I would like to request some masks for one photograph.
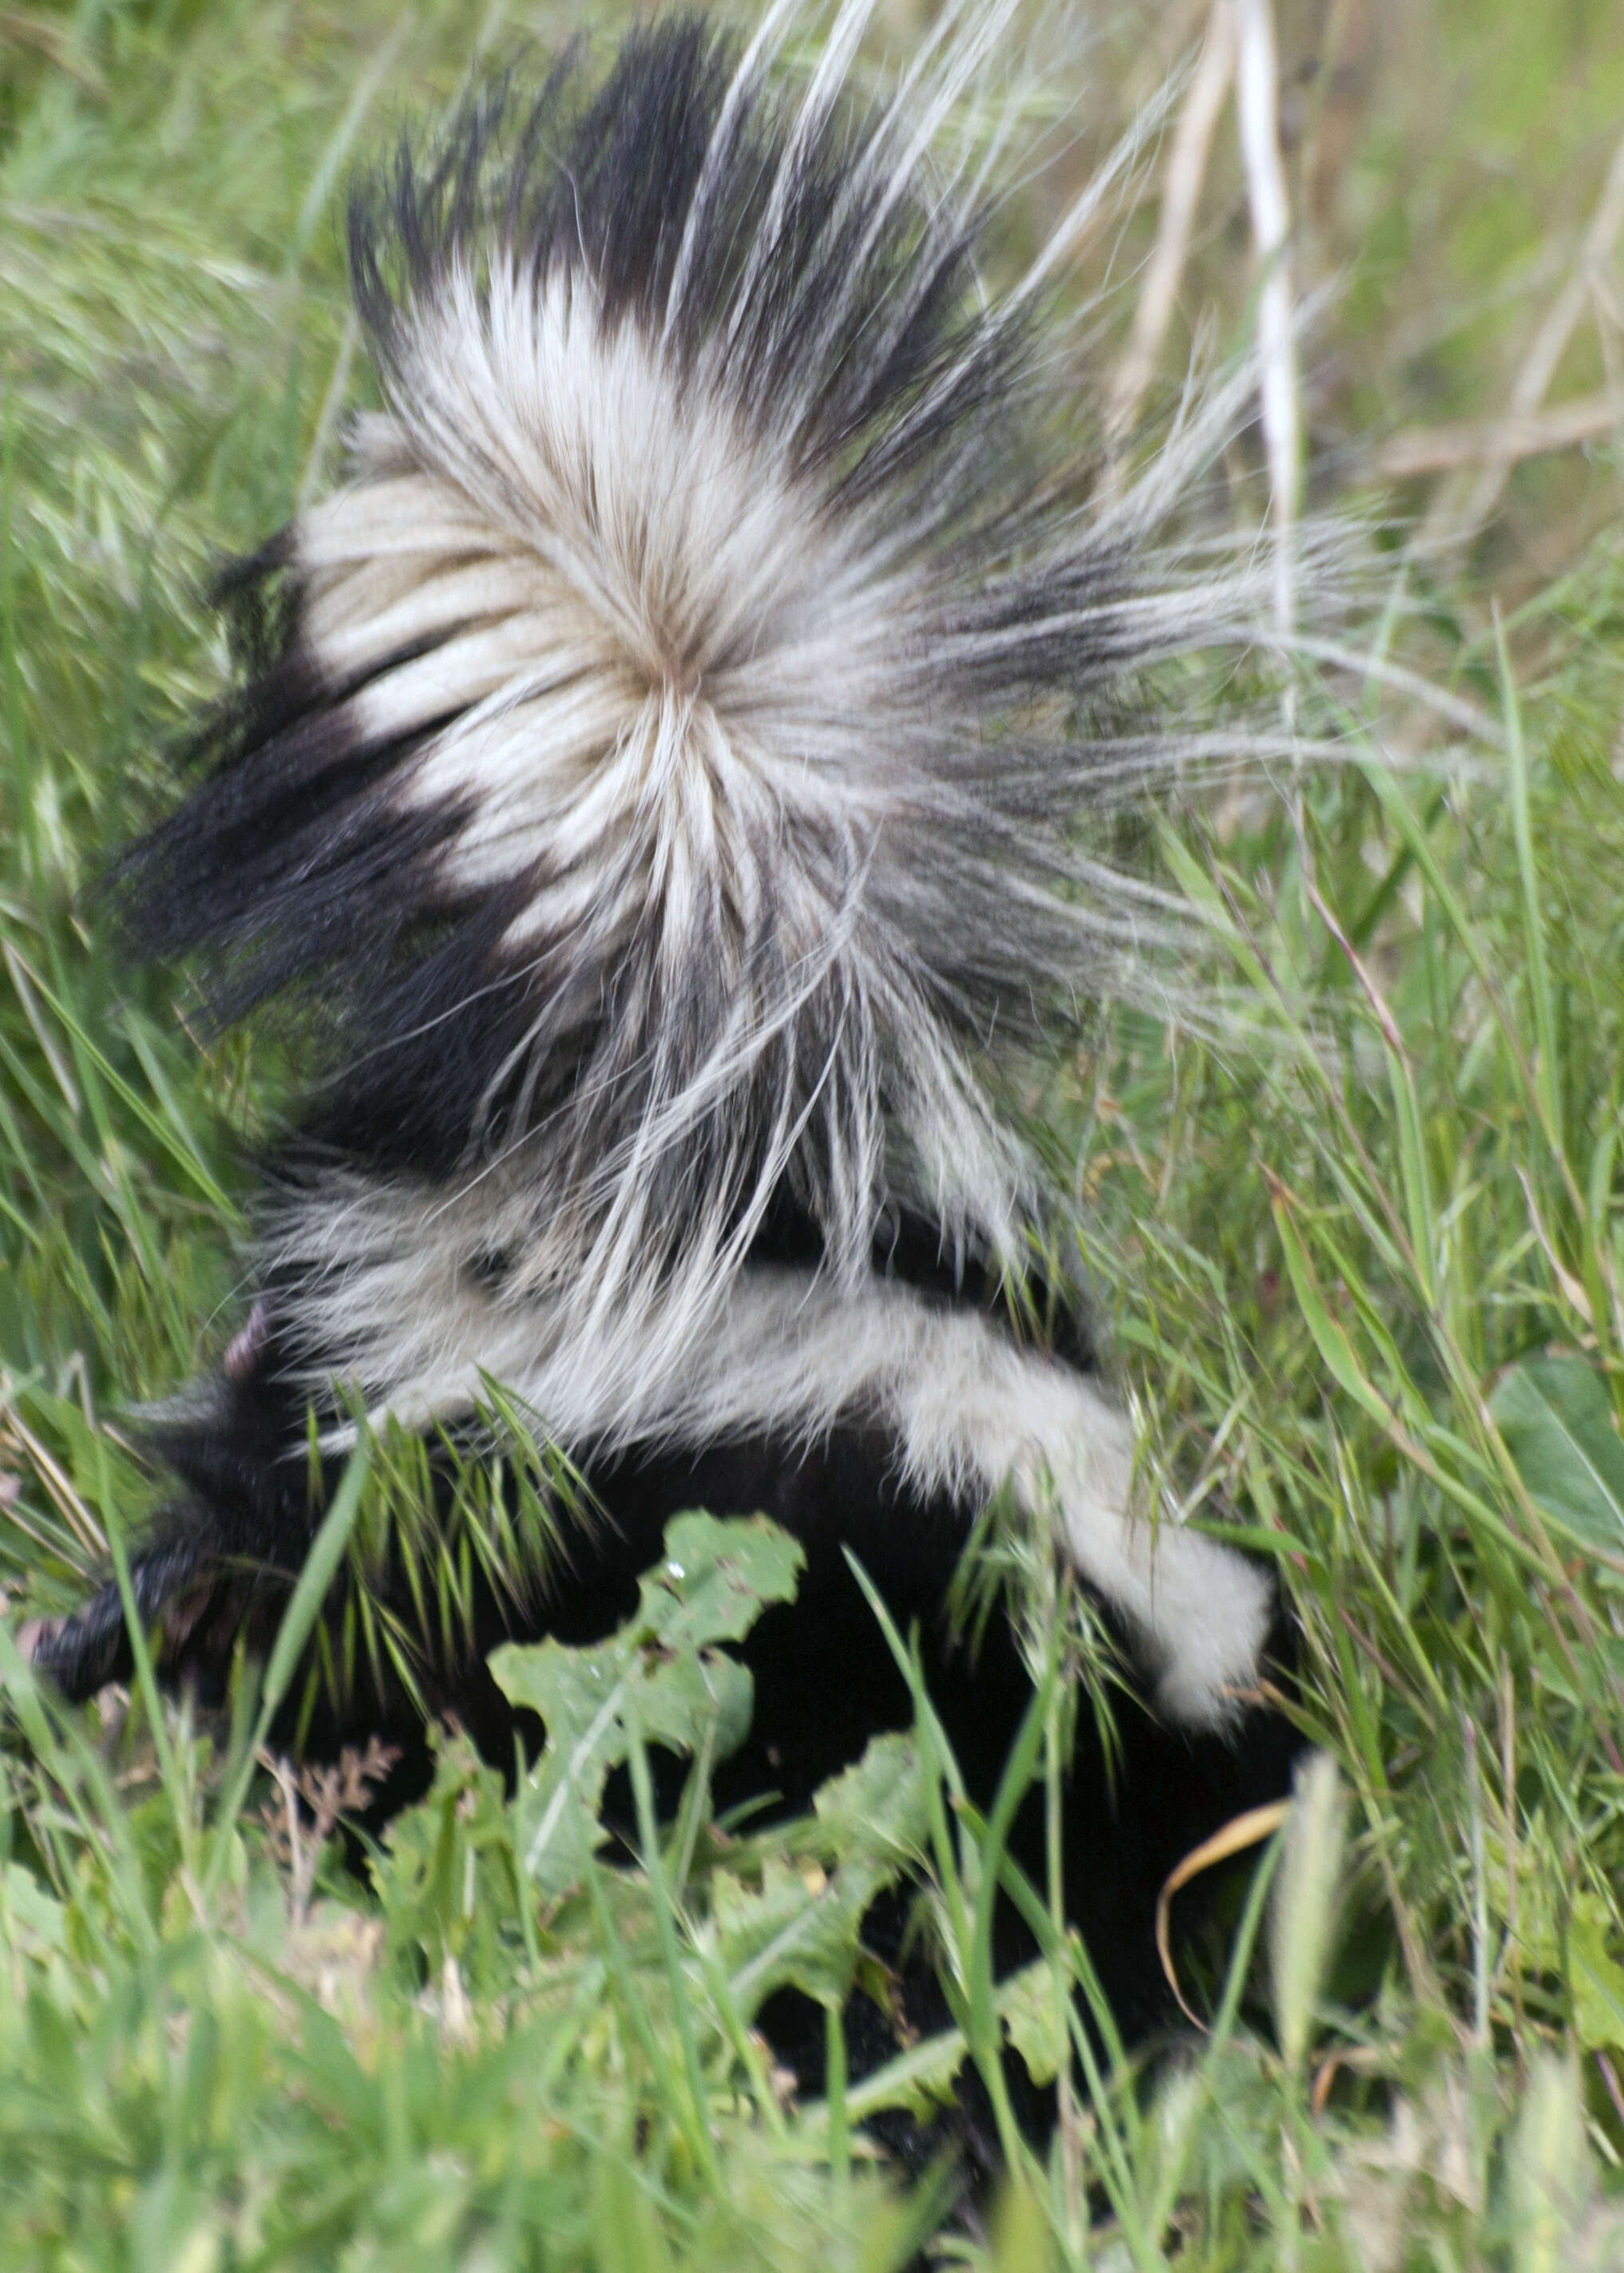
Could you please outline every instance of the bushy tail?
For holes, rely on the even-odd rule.
[[[123,884],[141,943],[161,955],[207,946],[222,1013],[295,989],[319,1012],[330,1074],[311,1132],[353,1167],[439,1181],[488,1175],[523,1197],[526,1283],[607,1305],[721,1284],[784,1180],[816,1223],[829,1268],[847,1280],[866,1269],[877,1212],[900,1190],[955,1236],[1007,1253],[1032,1201],[1032,1170],[994,1104],[1001,1062],[1103,994],[1150,986],[1182,912],[1104,857],[1111,818],[1176,764],[1236,752],[1143,696],[1147,666],[1248,632],[1267,612],[1267,564],[1163,547],[1162,525],[1237,415],[1237,397],[1191,409],[1142,477],[1101,502],[1088,494],[1086,439],[1034,355],[1050,263],[992,301],[974,265],[987,188],[970,133],[945,160],[996,27],[989,13],[951,8],[889,102],[866,106],[847,82],[867,4],[844,7],[809,77],[778,67],[793,8],[776,7],[744,50],[703,21],[667,19],[631,36],[601,84],[568,60],[532,100],[486,87],[426,150],[407,147],[350,209],[353,288],[388,405],[357,426],[348,485],[293,522],[236,581],[269,634],[247,689],[212,722],[202,785],[126,862]]]

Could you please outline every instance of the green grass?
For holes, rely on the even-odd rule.
[[[0,1637],[9,1717],[0,1816],[0,2222],[7,2265],[130,2268],[900,2265],[928,2239],[946,2262],[1127,2268],[1605,2267],[1624,2258],[1624,532],[1616,440],[1523,461],[1478,536],[1422,571],[1386,538],[1361,649],[1422,675],[1453,713],[1370,672],[1304,678],[1298,715],[1338,742],[1339,760],[1270,800],[1182,818],[1163,856],[1212,906],[1249,1019],[1222,1041],[1118,1015],[1045,1107],[1053,1141],[1083,1161],[1089,1244],[1150,1458],[1194,1511],[1222,1502],[1277,1567],[1305,1633],[1301,1718],[1334,1763],[1184,1976],[1212,2031],[1149,2071],[1086,2064],[1046,2157],[1004,2128],[1015,2179],[985,2230],[876,2164],[859,2121],[883,2094],[924,2100],[966,2059],[994,2085],[1004,2036],[1041,2072],[1088,2009],[1086,1956],[1052,1931],[1050,1887],[1024,1890],[1047,1955],[1013,1984],[991,1980],[984,1929],[1001,1833],[959,1804],[930,1714],[808,1824],[723,1841],[710,1822],[704,1769],[722,1729],[695,1711],[674,1732],[696,1763],[675,1825],[643,1812],[643,1868],[612,1871],[577,1821],[567,1868],[551,1841],[546,1760],[515,1795],[448,1736],[432,1797],[397,1824],[364,1887],[323,1837],[362,1784],[309,1785],[303,1822],[255,1752],[252,1695],[231,1730],[196,1731],[150,1694],[64,1717]],[[333,463],[338,409],[357,394],[332,211],[347,162],[455,86],[477,43],[570,29],[564,9],[87,3],[75,11],[0,10],[0,1560],[9,1624],[66,1604],[154,1502],[117,1416],[216,1355],[232,1322],[239,1154],[288,1073],[274,1037],[199,1043],[184,977],[120,968],[83,896],[100,856],[166,795],[167,738],[223,668],[200,593],[210,560],[273,528]],[[1374,491],[1372,450],[1392,429],[1497,416],[1585,229],[1624,113],[1624,39],[1611,5],[1304,5],[1280,9],[1300,283],[1341,280],[1304,362],[1316,495],[1419,519],[1468,474]],[[785,2104],[750,2022],[768,1986],[796,1978],[838,2014],[862,1903],[908,1847],[923,1856],[957,2028],[878,2082],[847,2083],[837,2018],[823,2102]],[[1064,35],[1028,103],[1097,150],[1165,66],[1163,10],[1111,16],[1083,73]],[[1227,122],[1213,151],[1180,319],[1237,341],[1251,313],[1244,196]],[[1616,259],[1554,373],[1553,401],[1606,385],[1620,355]],[[411,1487],[406,1454],[385,1443],[333,1504],[328,1546]],[[1146,197],[1092,256],[1124,323],[1156,211]],[[643,1692],[631,1639],[617,1754],[646,1796],[642,1744],[689,1705]],[[1002,1798],[1035,1779],[1059,1804],[1051,1687]],[[291,1667],[315,1588],[297,1598],[268,1686]],[[543,1695],[569,1670],[542,1653],[509,1671]]]

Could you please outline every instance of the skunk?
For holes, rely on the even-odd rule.
[[[217,1377],[152,1423],[182,1496],[133,1561],[135,1597],[170,1677],[222,1678],[237,1637],[271,1625],[359,1422],[420,1432],[436,1465],[475,1442],[491,1384],[565,1457],[590,1500],[530,1601],[495,1589],[432,1693],[500,1749],[502,1707],[482,1656],[504,1634],[601,1635],[626,1613],[674,1511],[771,1514],[807,1551],[801,1593],[751,1636],[756,1726],[718,1788],[795,1804],[911,1706],[844,1552],[852,1549],[921,1647],[944,1720],[985,1801],[1031,1689],[1009,1622],[956,1639],[948,1596],[965,1545],[989,1509],[1043,1527],[1140,1673],[1147,1706],[1124,1720],[1118,1795],[1080,1737],[1067,1888],[1128,2029],[1159,2011],[1150,1939],[1154,1893],[1170,1864],[1232,1811],[1283,1789],[1289,1745],[1253,1700],[1278,1611],[1264,1570],[1145,1502],[1128,1420],[1095,1371],[1071,1191],[1022,1132],[1018,1099],[1038,1055],[1073,1046],[1102,997],[1158,996],[1183,934],[1182,909],[1117,861],[1123,826],[1178,768],[1238,753],[1208,722],[1169,710],[1162,662],[1248,636],[1267,612],[1268,564],[1173,544],[1168,524],[1236,416],[1236,397],[1192,404],[1138,476],[1097,484],[1082,411],[1055,381],[1050,281],[1075,212],[1019,285],[994,296],[979,265],[997,154],[974,129],[994,19],[950,7],[883,101],[853,86],[866,0],[848,0],[809,67],[787,56],[797,10],[779,0],[745,44],[702,19],[665,16],[629,34],[604,77],[572,53],[532,93],[490,83],[353,193],[349,266],[384,407],[355,420],[346,478],[226,578],[244,661],[239,686],[199,727],[184,801],[122,859],[114,884],[128,935],[148,957],[199,956],[219,1019],[275,1001],[297,1013],[309,1076],[296,1126],[267,1163],[254,1228],[252,1309]],[[37,1662],[78,1698],[129,1664],[112,1587],[38,1641]],[[349,1726],[400,1709],[360,1695]]]

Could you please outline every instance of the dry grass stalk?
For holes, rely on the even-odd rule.
[[[1505,425],[1515,432],[1538,410],[1585,309],[1594,304],[1596,281],[1602,276],[1624,231],[1624,138],[1616,146],[1575,263],[1529,348],[1513,388]],[[1493,513],[1516,457],[1531,452],[1495,453],[1457,509],[1453,491],[1447,487],[1430,508],[1417,541],[1421,551],[1470,540]]]
[[[1380,477],[1389,482],[1480,466],[1490,466],[1501,482],[1509,465],[1527,457],[1559,451],[1604,435],[1624,424],[1624,389],[1605,388],[1581,396],[1555,407],[1489,421],[1456,423],[1403,430],[1389,438],[1375,453],[1374,468]]]
[[[1279,92],[1278,55],[1271,0],[1238,0],[1237,117],[1254,244],[1261,274],[1257,311],[1257,339],[1261,373],[1261,417],[1271,490],[1271,510],[1275,536],[1275,623],[1282,639],[1289,636],[1294,620],[1289,536],[1296,515],[1300,443],[1293,339],[1289,203],[1278,132]]]
[[[1183,101],[1169,154],[1156,236],[1140,291],[1129,343],[1112,379],[1106,415],[1107,438],[1114,453],[1131,436],[1176,306],[1215,127],[1232,82],[1236,67],[1237,28],[1234,0],[1214,0],[1204,44]]]

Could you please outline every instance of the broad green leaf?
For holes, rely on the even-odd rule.
[[[1040,1959],[1021,1969],[1001,1984],[996,1999],[1009,2040],[1020,2057],[1034,2084],[1042,2089],[1053,2083],[1058,2072],[1055,1970],[1048,1960]],[[1067,1983],[1061,1992],[1069,1999],[1071,1986]]]
[[[1624,1445],[1613,1424],[1611,1402],[1600,1375],[1577,1358],[1544,1357],[1525,1362],[1508,1371],[1495,1391],[1489,1407],[1530,1496],[1546,1517],[1583,1545],[1618,1553],[1624,1550]]]
[[[817,1831],[835,1857],[860,1856],[901,1864],[914,1860],[922,1849],[928,1834],[929,1817],[919,1747],[912,1734],[888,1734],[873,1739],[854,1765],[826,1782],[814,1797]]]
[[[66,1909],[28,1869],[16,1862],[8,1862],[0,1872],[0,1947],[12,1954],[36,1959],[63,1953],[67,1947]]]
[[[698,1753],[708,1737],[714,1758],[726,1757],[743,1739],[750,1725],[754,1688],[748,1669],[716,1645],[742,1638],[767,1603],[792,1599],[804,1557],[801,1547],[763,1517],[726,1522],[693,1512],[674,1518],[666,1529],[664,1557],[641,1581],[638,1609],[626,1626],[605,1644],[572,1649],[551,1640],[534,1645],[504,1645],[489,1660],[492,1674],[512,1703],[535,1710],[545,1722],[549,1742],[516,1795],[517,1848],[524,1867],[545,1897],[562,1895],[582,1882],[590,1857],[605,1835],[598,1819],[605,1782],[628,1754],[629,1729],[635,1725],[645,1741],[680,1752]]]
[[[955,2026],[921,2040],[853,2083],[846,2097],[850,2119],[861,2122],[883,2108],[902,2109],[924,2122],[951,2099],[955,2080],[968,2054],[964,2033]],[[995,1991],[994,2005],[1000,2020],[1035,2080],[1051,2080],[1056,2071],[1045,2044],[1053,2042],[1052,1975],[1047,1962],[1038,1961],[1007,1977]],[[827,2110],[818,2102],[806,2111],[807,2127],[811,2130],[827,2120]]]
[[[861,1923],[872,1901],[919,1853],[927,1833],[927,1808],[919,1751],[912,1737],[892,1734],[873,1739],[858,1763],[824,1785],[815,1797],[816,1821],[793,1842],[800,1852],[794,1859],[766,1858],[758,1889],[724,1872],[713,1879],[714,1930],[733,1994],[741,2011],[751,2015],[776,1989],[791,1984],[826,2007],[839,2007],[850,1992],[858,1959]]]
[[[712,1879],[713,1921],[719,1954],[728,1971],[730,1990],[742,2016],[749,2020],[769,1996],[780,1988],[792,1985],[825,2007],[839,2008],[849,1993],[856,1966],[858,1936],[862,1916],[887,1874],[859,1861],[828,1875],[811,1861],[796,1867],[782,1860],[767,1861],[759,1889],[750,1888],[723,1871]]]
[[[1624,2046],[1624,1967],[1608,1952],[1607,1940],[1612,1922],[1600,1898],[1583,1895],[1575,1902],[1568,1938],[1568,1963],[1575,2033],[1582,2050]]]

